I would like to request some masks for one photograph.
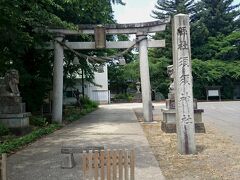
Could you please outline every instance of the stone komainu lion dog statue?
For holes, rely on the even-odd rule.
[[[1,96],[20,96],[20,93],[18,88],[19,80],[19,74],[17,70],[13,69],[9,70],[5,73],[4,81],[2,81],[2,83],[0,87],[0,92]]]

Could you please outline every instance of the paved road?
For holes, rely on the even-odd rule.
[[[222,101],[220,102],[198,102],[198,108],[203,109],[204,109],[203,118],[203,122],[208,123],[226,136],[230,136],[235,143],[240,143],[240,101]],[[153,112],[154,118],[158,120],[162,119],[161,108],[165,108],[165,104],[163,103],[154,103],[155,109]]]
[[[38,141],[9,157],[8,162],[8,170],[9,180],[82,180],[82,174],[80,166],[80,156],[75,156],[77,164],[75,168],[71,169],[61,169],[60,166],[63,156],[60,152],[61,145],[74,145],[78,146],[83,145],[103,145],[107,148],[130,148],[135,147],[136,153],[136,180],[160,180],[164,179],[160,168],[150,148],[147,140],[145,137],[141,127],[137,120],[135,115],[132,110],[132,107],[137,107],[141,104],[121,104],[117,105],[100,106],[102,107],[94,112],[86,116],[79,121],[72,124]]]
[[[202,102],[198,103],[199,108],[205,109],[204,110],[203,117],[203,121],[206,122],[210,123],[226,136],[230,136],[233,140],[234,142],[239,143],[240,143],[240,101],[227,101],[225,102]]]

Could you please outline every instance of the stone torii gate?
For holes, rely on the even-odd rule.
[[[54,121],[62,123],[62,111],[63,89],[63,70],[64,46],[70,49],[93,49],[116,48],[122,49],[131,47],[134,45],[139,48],[141,85],[142,91],[143,108],[144,122],[150,122],[153,120],[152,113],[151,91],[149,74],[148,57],[148,47],[165,47],[165,40],[153,40],[151,41],[147,40],[147,33],[159,32],[165,30],[167,22],[169,24],[170,19],[163,22],[161,21],[156,21],[143,23],[129,24],[115,24],[102,26],[94,25],[83,25],[79,26],[79,30],[77,31],[62,29],[50,29],[49,31],[56,34],[53,46],[46,47],[49,49],[54,49],[54,62],[53,85],[53,108],[52,117]],[[174,15],[173,24],[173,56],[174,78],[176,114],[176,118],[178,141],[178,152],[182,154],[193,154],[196,152],[195,137],[193,103],[192,83],[191,60],[190,30],[189,23],[189,19],[188,15],[182,14]],[[111,42],[106,42],[106,34],[135,34],[137,38],[136,42],[127,41]],[[95,35],[95,42],[63,42],[65,35],[78,35],[81,34],[88,34]]]
[[[132,41],[126,41],[108,42],[105,37],[107,33],[108,35],[127,34],[136,34],[136,41],[138,42],[135,46],[139,48],[140,65],[141,87],[142,91],[143,113],[145,122],[150,122],[153,120],[152,113],[152,109],[151,92],[149,72],[148,57],[148,48],[165,47],[165,40],[147,40],[148,33],[152,33],[157,32],[164,31],[167,23],[169,23],[170,19],[164,21],[157,21],[141,23],[129,24],[108,24],[103,26],[91,25],[80,25],[78,31],[69,30],[65,29],[50,29],[49,31],[55,34],[55,40],[53,46],[49,45],[48,49],[54,49],[54,60],[53,83],[53,96],[52,119],[58,123],[62,123],[62,111],[63,89],[63,70],[64,48],[59,42],[63,42],[64,37],[67,35],[75,35],[86,34],[95,35],[95,42],[70,42],[64,41],[65,45],[72,49],[99,49],[110,48],[121,49],[128,48],[134,45],[136,42]],[[104,39],[104,43],[101,43],[101,39]]]

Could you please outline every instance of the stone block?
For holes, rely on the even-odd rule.
[[[162,121],[170,124],[173,123],[177,122],[176,121],[176,114],[175,109],[162,109],[163,116],[163,120]]]
[[[29,116],[31,116],[31,113],[19,113],[17,114],[0,114],[0,122],[7,126],[7,127],[12,128],[24,128],[29,126]]]
[[[194,109],[194,119],[195,123],[202,123],[202,113],[205,111],[202,109]]]
[[[4,119],[17,118],[23,118],[31,116],[31,113],[29,112],[24,112],[26,113],[12,114],[0,114],[0,119]]]
[[[66,169],[70,169],[74,167],[75,166],[75,162],[74,159],[73,154],[68,154],[67,157],[64,158],[61,164],[61,168]]]
[[[8,105],[0,104],[0,113],[3,114],[11,114],[24,113],[26,111],[25,104],[26,103],[18,103],[14,105]]]
[[[18,96],[0,96],[0,104],[9,105],[15,105],[17,103],[22,103],[22,97]]]
[[[175,100],[173,99],[166,99],[166,108],[169,109],[175,109]]]
[[[176,131],[176,110],[174,109],[162,109],[163,116],[162,123],[162,127],[161,127],[164,132],[169,133],[175,133]],[[205,111],[202,109],[194,109],[194,113],[195,131],[197,133],[205,133],[205,127],[203,122],[202,121],[202,113]]]
[[[133,102],[142,102],[142,94],[140,93],[136,93],[135,95],[134,93]]]
[[[173,99],[166,99],[166,108],[169,109],[175,109],[175,100]],[[193,102],[193,108],[196,109],[197,109],[197,99],[194,99]]]
[[[206,133],[206,130],[203,122],[195,122],[195,132],[198,133]]]
[[[161,122],[161,127],[162,131],[164,131],[166,133],[176,133],[176,125],[175,123],[171,123]],[[206,132],[205,128],[204,123],[195,123],[195,132],[198,133],[206,133]]]
[[[0,119],[0,122],[7,126],[7,127],[12,128],[19,128],[28,127],[29,125],[29,117],[26,117],[22,118],[12,118],[4,119]]]

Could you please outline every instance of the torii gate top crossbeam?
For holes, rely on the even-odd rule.
[[[170,18],[167,19],[163,21],[156,21],[140,23],[122,24],[106,24],[102,26],[104,26],[106,30],[106,34],[135,34],[139,32],[150,33],[158,32],[160,31],[164,31],[166,27],[166,24],[170,22]],[[98,26],[99,25],[92,25],[84,24],[86,25],[81,25],[77,26],[80,28],[77,30],[69,30],[65,29],[53,28],[49,29],[49,32],[62,34],[65,35],[70,35],[89,34],[94,34],[94,28]]]

